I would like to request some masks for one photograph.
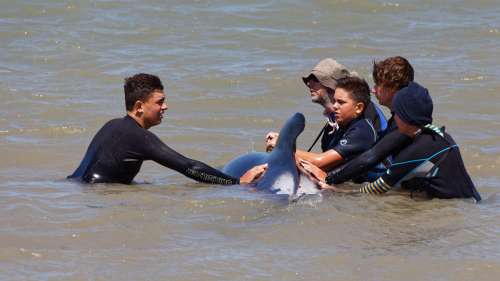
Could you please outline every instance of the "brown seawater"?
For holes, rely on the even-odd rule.
[[[497,280],[500,273],[500,179],[498,173],[500,162],[500,68],[500,6],[497,1],[310,1],[119,1],[0,1],[0,153],[0,280],[467,280]],[[244,188],[199,184],[154,163],[145,163],[135,185],[82,185],[64,180],[79,163],[94,133],[109,119],[124,116],[123,78],[139,72],[159,74],[164,83],[170,108],[162,124],[151,129],[168,145],[188,156],[219,167],[237,155],[264,148],[264,134],[277,129],[293,112],[303,112],[307,119],[306,131],[299,137],[299,147],[308,147],[323,124],[320,107],[311,103],[300,76],[322,58],[333,57],[370,80],[372,61],[395,55],[406,56],[416,69],[416,80],[428,88],[435,102],[435,124],[444,125],[460,146],[465,164],[485,201],[478,205],[466,200],[417,200],[402,196],[326,196],[321,200],[288,204]]]

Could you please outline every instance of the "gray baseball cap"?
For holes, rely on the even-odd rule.
[[[350,72],[346,67],[339,63],[335,60],[331,58],[327,58],[322,60],[309,72],[305,74],[302,78],[303,82],[307,85],[308,80],[313,76],[320,82],[320,84],[333,90],[335,90],[338,80],[350,76],[359,76],[354,72]]]

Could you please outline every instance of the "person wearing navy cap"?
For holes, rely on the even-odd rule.
[[[474,198],[478,203],[481,198],[465,168],[458,146],[450,135],[444,131],[444,127],[440,128],[432,124],[433,103],[427,89],[414,82],[410,82],[407,87],[400,90],[393,99],[392,108],[395,114],[395,120],[399,131],[411,138],[411,143],[397,154],[391,166],[386,173],[373,182],[365,185],[356,192],[381,194],[390,190],[394,187],[400,187],[413,193],[422,192],[432,198]],[[321,182],[320,186],[342,192],[339,188]]]

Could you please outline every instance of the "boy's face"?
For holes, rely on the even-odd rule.
[[[334,96],[334,107],[335,119],[339,126],[343,127],[349,124],[353,120],[359,116],[363,112],[364,108],[364,104],[360,102],[357,102],[352,98],[351,93],[341,88],[336,88]]]
[[[155,90],[154,92],[150,94],[149,98],[142,104],[142,110],[143,114],[142,117],[144,124],[145,128],[147,129],[153,126],[160,124],[163,118],[163,114],[168,108],[166,101],[166,97],[163,91],[159,90]]]

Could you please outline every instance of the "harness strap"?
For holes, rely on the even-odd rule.
[[[319,139],[324,133],[325,132],[327,127],[328,127],[329,124],[328,121],[319,133],[318,135],[312,144],[307,151],[308,152],[310,152],[315,145]]]

